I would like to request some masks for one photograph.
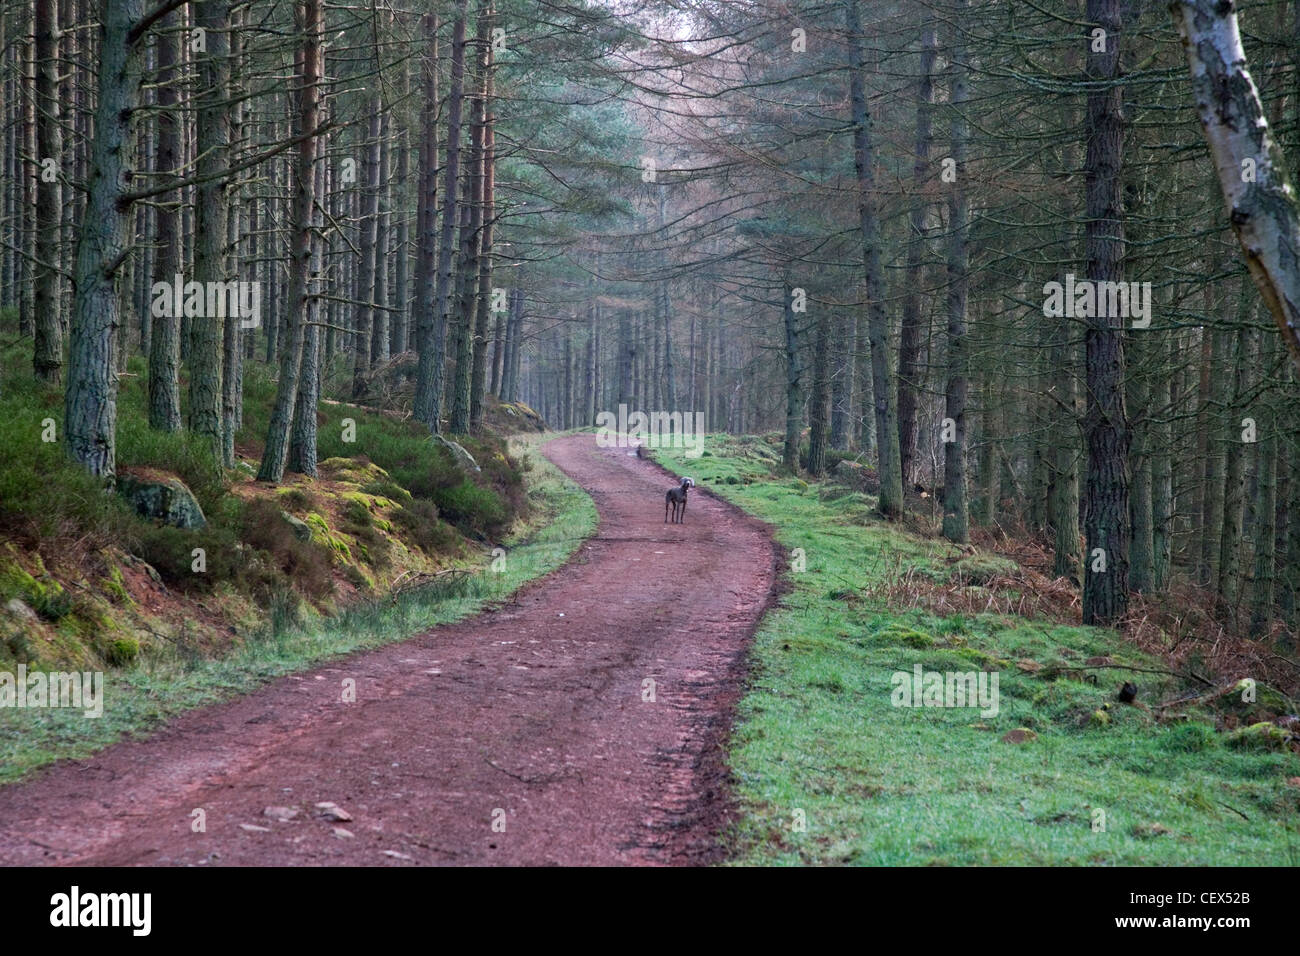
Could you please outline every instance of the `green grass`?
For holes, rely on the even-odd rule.
[[[1285,781],[1300,774],[1300,756],[1229,748],[1209,724],[1158,725],[1140,709],[1111,702],[1121,681],[1133,680],[1148,704],[1180,689],[1172,680],[1126,670],[1101,670],[1098,683],[1023,673],[1013,662],[1028,658],[1043,664],[1105,655],[1135,667],[1157,666],[1111,631],[987,614],[947,616],[889,605],[880,584],[910,572],[942,576],[952,554],[946,543],[908,535],[874,517],[871,498],[771,475],[768,449],[756,450],[757,440],[710,436],[705,457],[685,460],[677,450],[660,450],[658,460],[772,524],[786,549],[802,548],[807,570],[788,574],[792,589],[764,619],[753,643],[751,684],[739,706],[730,755],[741,813],[727,840],[737,864],[994,865],[1295,865],[1300,863],[1300,790]],[[892,707],[890,675],[918,663],[928,670],[999,672],[1000,711],[987,719],[972,709]],[[1001,741],[1015,728],[1032,729],[1038,739],[1020,745]],[[1089,722],[1089,715],[1109,703],[1106,723]],[[1105,812],[1105,831],[1092,827],[1096,809]],[[798,810],[807,822],[804,833],[793,827]]]
[[[350,607],[335,617],[297,623],[284,608],[267,628],[220,658],[155,658],[105,674],[105,704],[102,718],[85,718],[79,710],[0,708],[0,782],[9,782],[57,759],[83,757],[127,735],[148,732],[182,711],[248,692],[269,680],[345,654],[406,639],[434,625],[456,621],[508,596],[523,584],[560,566],[596,526],[596,510],[590,498],[536,452],[541,436],[513,443],[533,462],[527,473],[532,517],[507,540],[504,558],[493,572],[491,556],[484,555],[460,572],[399,594],[397,598]]]

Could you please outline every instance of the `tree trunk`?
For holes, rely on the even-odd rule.
[[[57,95],[59,22],[56,0],[35,0],[35,46],[36,156],[38,174],[36,178],[34,293],[34,325],[35,339],[33,365],[37,378],[48,383],[60,382],[63,362],[60,276],[57,269],[62,210],[61,180],[63,175],[62,136],[60,121],[60,104]],[[49,159],[55,163],[55,174],[48,182],[44,167]]]
[[[931,24],[923,31],[916,105],[916,137],[912,187],[914,192],[910,216],[899,353],[897,402],[901,475],[905,486],[915,484],[919,477],[917,419],[917,407],[922,384],[918,380],[920,372],[922,260],[926,243],[925,227],[928,204],[925,198],[925,189],[930,167],[931,119],[934,97],[932,74],[937,54],[937,29]]]
[[[1275,321],[1294,362],[1300,368],[1300,264],[1295,253],[1300,247],[1300,208],[1286,168],[1285,159],[1266,120],[1259,93],[1250,74],[1237,22],[1236,5],[1218,0],[1177,0],[1171,5],[1187,57],[1197,105],[1233,229],[1242,248],[1249,271]],[[1243,175],[1249,167],[1254,177]]]
[[[437,65],[437,17],[427,13],[422,20],[424,32],[424,51],[421,61],[424,99],[421,115],[421,143],[419,157],[417,215],[417,252],[415,272],[415,345],[419,354],[413,416],[419,421],[429,423],[433,405],[432,398],[434,332],[433,320],[437,221],[437,167],[438,163],[436,110],[438,102]]]
[[[312,236],[306,303],[303,354],[299,378],[299,386],[295,404],[288,470],[313,478],[317,477],[317,445],[318,431],[317,414],[319,406],[321,373],[320,358],[321,334],[320,325],[321,301],[316,292],[317,278],[322,274],[323,244],[322,232],[323,218],[317,209],[312,214],[316,232]],[[326,164],[317,162],[315,172],[315,196],[325,195]]]
[[[447,146],[442,203],[442,219],[438,253],[437,286],[432,318],[433,327],[427,380],[417,381],[417,396],[424,396],[420,406],[423,413],[420,417],[435,434],[441,431],[442,400],[445,374],[448,300],[451,288],[452,246],[457,216],[463,105],[466,18],[467,0],[457,0],[453,37],[450,90],[448,100]]]
[[[1217,594],[1222,608],[1235,614],[1239,593],[1241,574],[1241,559],[1245,498],[1245,452],[1242,433],[1242,415],[1247,386],[1245,373],[1248,361],[1248,330],[1244,327],[1237,331],[1231,370],[1223,369],[1219,374],[1232,377],[1233,387],[1226,430],[1223,503],[1223,525],[1220,537],[1219,572]],[[1248,316],[1248,310],[1243,307],[1242,318]]]
[[[380,184],[381,132],[382,100],[377,90],[371,96],[368,108],[369,121],[364,166],[365,183],[361,193],[360,230],[360,259],[357,298],[362,304],[354,307],[356,316],[354,351],[353,398],[360,398],[365,392],[365,378],[371,366],[372,333],[375,319],[376,277],[380,271],[376,266],[375,253],[379,224],[378,208]]]
[[[165,292],[168,302],[162,315],[153,315],[149,348],[149,414],[151,427],[166,432],[177,431],[181,426],[179,387],[180,339],[180,316],[175,314],[172,296]],[[161,183],[172,180],[179,165],[180,141],[176,64],[179,58],[175,14],[170,14],[160,22],[157,39],[158,83],[157,143],[155,168]],[[157,279],[170,285],[180,272],[179,189],[161,194],[155,213],[157,226],[155,267]]]
[[[880,485],[879,509],[886,518],[901,516],[904,505],[898,442],[896,398],[888,348],[888,323],[884,300],[885,290],[883,278],[874,178],[874,153],[871,137],[871,119],[867,109],[863,78],[864,64],[858,0],[846,0],[846,24],[850,55],[850,87],[856,175],[858,186],[859,225],[863,247],[876,424],[878,473]]]
[[[793,308],[793,290],[788,280],[784,286],[784,300],[783,305],[785,336],[786,378],[786,400],[785,431],[782,460],[782,469],[797,474],[799,462],[799,441],[803,416],[803,407],[801,383],[802,369],[800,354],[799,332],[796,314]]]
[[[1125,614],[1128,603],[1129,494],[1127,468],[1130,438],[1123,389],[1125,372],[1122,336],[1123,316],[1095,316],[1087,320],[1085,336],[1087,384],[1086,439],[1088,450],[1086,540],[1087,553],[1083,599],[1083,623],[1109,626]],[[1106,30],[1104,50],[1098,51],[1090,43],[1087,64],[1088,83],[1087,198],[1085,241],[1088,281],[1123,282],[1124,230],[1121,190],[1123,144],[1122,91],[1118,83],[1122,0],[1087,0],[1087,20]]]
[[[287,339],[281,344],[279,378],[258,480],[278,483],[283,477],[289,449],[290,433],[297,400],[304,347],[314,199],[314,175],[318,144],[317,128],[319,124],[319,86],[322,70],[321,35],[323,24],[320,0],[305,0],[297,7],[298,29],[303,42],[298,57],[299,117],[298,126],[302,139],[298,146],[295,168],[287,325]]]
[[[944,538],[963,544],[969,540],[969,524],[966,467],[967,426],[966,415],[968,380],[967,323],[969,204],[965,181],[968,128],[964,110],[968,101],[968,69],[962,31],[969,0],[957,0],[957,20],[952,27],[951,54],[951,151],[956,177],[949,194],[949,237],[947,261],[948,290],[947,301],[947,375],[945,391],[945,415],[954,425],[952,440],[944,442],[944,494],[942,527]]]
[[[810,440],[807,471],[814,477],[824,476],[826,468],[826,450],[829,436],[828,405],[829,400],[828,359],[830,328],[830,319],[826,307],[819,305],[818,310],[816,341],[813,365],[813,378],[809,412]]]
[[[479,283],[482,269],[481,254],[485,180],[484,149],[486,131],[487,57],[490,44],[490,15],[486,8],[480,12],[476,32],[477,54],[472,77],[477,88],[469,103],[469,119],[471,124],[469,157],[466,166],[468,226],[462,233],[460,256],[459,300],[456,306],[456,368],[452,394],[449,428],[452,433],[462,434],[470,432],[477,307],[480,297]]]
[[[197,174],[204,180],[195,188],[195,252],[194,279],[206,289],[228,282],[225,251],[228,213],[224,180],[216,177],[228,164],[227,157],[230,141],[230,121],[227,97],[228,0],[204,0],[195,3],[195,25],[206,32],[206,53],[200,54],[196,136]],[[222,309],[211,315],[214,297],[206,296],[205,315],[193,318],[191,327],[188,423],[191,431],[205,442],[217,462],[222,458],[224,326],[227,321],[239,322],[223,316]]]
[[[133,115],[137,107],[141,77],[138,38],[132,33],[144,15],[144,0],[100,0],[101,47],[98,60],[98,98],[86,214],[82,222],[74,272],[76,292],[72,320],[64,430],[67,454],[94,474],[111,482],[115,477],[115,436],[118,381],[114,361],[114,345],[120,317],[116,286],[117,273],[126,250],[131,214],[130,204],[123,201]]]

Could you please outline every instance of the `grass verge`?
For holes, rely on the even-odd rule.
[[[1003,613],[936,614],[890,601],[897,582],[963,574],[963,588],[981,588],[971,569],[992,558],[960,552],[940,540],[911,535],[876,518],[870,496],[773,474],[773,451],[759,439],[710,436],[705,457],[687,460],[676,448],[658,451],[657,459],[778,528],[777,538],[791,552],[790,593],[764,619],[752,645],[750,686],[740,704],[729,750],[740,814],[727,839],[736,864],[995,865],[1295,865],[1300,862],[1300,758],[1289,751],[1236,746],[1207,713],[1191,709],[1183,722],[1157,722],[1146,707],[1190,691],[1174,677],[1157,674],[1162,662],[1141,654],[1113,631]],[[998,673],[999,709],[993,717],[972,709],[892,706],[893,676],[919,664],[927,671]],[[1115,691],[1124,680],[1138,684],[1140,707],[1115,703]]]

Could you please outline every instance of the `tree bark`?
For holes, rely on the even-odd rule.
[[[916,105],[916,132],[912,187],[914,192],[909,222],[899,352],[897,401],[901,476],[905,486],[915,484],[919,477],[918,456],[917,408],[921,385],[918,379],[920,372],[922,261],[926,243],[926,217],[929,208],[924,191],[930,174],[931,116],[934,98],[933,71],[937,53],[937,29],[930,24],[923,31]]]
[[[226,270],[227,208],[224,179],[217,178],[226,165],[230,139],[230,122],[227,92],[228,0],[204,0],[195,3],[195,26],[205,31],[206,49],[198,61],[200,91],[196,94],[197,106],[196,148],[198,155],[196,173],[204,180],[195,187],[195,252],[194,279],[207,289],[210,283],[226,283],[229,277]],[[190,430],[207,444],[217,462],[221,460],[223,449],[223,358],[225,322],[233,320],[218,313],[194,318],[191,324],[189,395],[188,417]],[[213,303],[210,295],[204,305],[210,308]]]
[[[432,319],[433,325],[428,379],[417,382],[417,395],[422,395],[421,418],[435,434],[441,431],[441,422],[446,354],[448,300],[451,288],[452,245],[457,217],[463,106],[465,43],[467,0],[457,0],[453,37],[451,80],[448,101],[447,147],[442,204],[442,219],[438,253],[437,286]]]
[[[1083,623],[1109,626],[1125,614],[1128,604],[1129,490],[1127,467],[1130,440],[1123,388],[1125,373],[1122,333],[1123,315],[1089,317],[1085,334],[1087,387],[1085,430],[1088,453],[1086,539],[1087,554],[1083,598]],[[1085,246],[1088,281],[1123,282],[1124,262],[1124,229],[1121,190],[1123,138],[1119,56],[1122,0],[1087,0],[1087,20],[1107,31],[1103,51],[1090,44],[1087,62],[1088,96],[1088,137],[1085,164],[1087,183]]]
[[[170,305],[163,314],[152,318],[149,348],[149,370],[148,381],[150,426],[169,433],[181,427],[179,386],[180,340],[180,317]],[[170,14],[160,22],[157,40],[158,82],[157,142],[155,169],[162,183],[173,179],[179,165],[180,143],[176,65],[179,58],[175,14]],[[161,194],[155,213],[157,225],[155,271],[160,280],[170,284],[180,272],[179,189]]]
[[[966,54],[962,33],[969,0],[956,0],[956,21],[952,28],[951,53],[951,151],[956,177],[948,197],[950,233],[947,254],[948,293],[947,298],[947,375],[945,391],[945,415],[954,425],[953,440],[944,443],[944,494],[942,527],[944,538],[964,544],[969,540],[969,523],[966,466],[967,425],[966,416],[968,382],[967,323],[969,203],[965,180],[968,127],[965,111],[969,96]]]
[[[304,348],[313,209],[314,173],[318,147],[319,105],[319,86],[322,68],[321,35],[323,28],[321,0],[302,0],[297,7],[298,30],[303,42],[298,57],[298,125],[302,138],[298,146],[294,175],[293,213],[287,322],[287,337],[280,347],[279,379],[258,480],[278,483],[283,477],[290,445],[290,432],[296,406]]]
[[[1197,106],[1234,232],[1243,250],[1247,265],[1295,363],[1300,369],[1300,207],[1288,175],[1285,159],[1267,123],[1260,95],[1249,72],[1237,21],[1235,4],[1219,0],[1174,0],[1172,7],[1188,61]]]
[[[421,58],[424,100],[421,115],[422,132],[419,159],[417,215],[417,252],[415,272],[415,344],[419,355],[413,415],[418,421],[429,423],[433,405],[432,398],[434,335],[433,313],[435,294],[437,219],[437,169],[438,161],[436,111],[438,102],[437,47],[437,19],[432,13],[423,16],[424,52]]]
[[[850,55],[850,86],[855,162],[858,190],[859,229],[863,248],[876,425],[878,474],[880,484],[879,509],[887,519],[901,516],[904,504],[898,440],[896,397],[888,347],[888,323],[884,300],[885,290],[883,278],[875,186],[874,153],[871,137],[871,119],[867,109],[863,78],[864,64],[858,0],[846,0],[846,25]]]
[[[36,179],[34,293],[34,326],[35,338],[33,364],[37,378],[48,383],[60,382],[63,363],[60,277],[57,269],[62,210],[63,151],[59,100],[57,95],[59,22],[56,0],[35,0],[35,57],[36,147],[37,175]],[[47,182],[44,167],[48,160],[54,160],[57,174]]]

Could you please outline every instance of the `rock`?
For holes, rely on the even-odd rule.
[[[299,815],[299,811],[293,808],[280,806],[273,806],[264,808],[264,815],[279,822],[289,822]]]
[[[1032,659],[1024,658],[1016,661],[1015,665],[1017,669],[1024,673],[1033,674],[1042,670],[1042,664]]]
[[[1266,722],[1260,722],[1236,730],[1229,734],[1226,741],[1228,745],[1241,748],[1266,750],[1273,749],[1282,749],[1296,738],[1285,729]]]
[[[123,556],[123,563],[129,566],[138,567],[145,572],[150,579],[157,585],[164,590],[166,590],[159,573],[152,565],[142,559],[128,553]]]
[[[411,860],[414,858],[407,854],[391,850],[380,851],[385,855],[396,859],[405,860]]]
[[[240,828],[248,832],[259,832],[263,833],[267,832],[271,832],[270,828],[244,823],[239,824]]]
[[[854,480],[863,473],[864,466],[856,462],[845,459],[837,462],[832,472],[835,477],[845,479]]]
[[[446,448],[452,455],[457,467],[464,471],[472,471],[477,472],[481,470],[472,456],[463,446],[438,434],[434,434],[431,439]]]
[[[352,816],[332,802],[319,802],[315,806],[318,811],[320,816],[329,821],[334,822],[349,822],[353,820]]]
[[[139,476],[122,472],[117,479],[117,493],[126,499],[141,516],[162,521],[176,527],[188,529],[200,529],[206,527],[206,520],[199,504],[190,490],[177,478],[160,474],[155,477]]]
[[[6,611],[12,616],[26,623],[34,623],[38,622],[39,618],[35,611],[22,601],[16,598],[7,602],[5,606]]]
[[[1031,730],[1023,728],[1019,728],[1010,731],[1001,738],[1001,742],[1017,744],[1033,741],[1037,739],[1037,734]]]
[[[281,514],[284,519],[291,527],[296,537],[300,540],[305,542],[311,540],[312,535],[312,531],[309,525],[286,511],[281,511]]]
[[[333,835],[339,839],[355,839],[355,834],[345,828],[339,827],[335,827],[333,830]]]

